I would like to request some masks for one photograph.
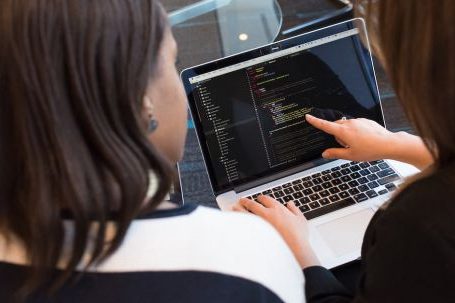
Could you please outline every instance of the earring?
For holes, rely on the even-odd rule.
[[[149,122],[148,127],[148,133],[153,133],[158,127],[158,121],[155,119],[153,114],[154,110],[154,106],[150,98],[146,97],[145,98],[145,103],[146,109],[148,113]]]
[[[148,132],[151,133],[153,133],[158,127],[158,121],[155,119],[154,119],[153,115],[150,115],[150,120],[148,128]]]

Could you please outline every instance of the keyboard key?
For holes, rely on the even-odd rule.
[[[342,183],[340,179],[335,179],[331,181],[334,186],[336,186]]]
[[[304,206],[300,206],[299,208],[302,213],[304,213],[310,210],[310,207],[307,205],[302,205]]]
[[[262,194],[264,195],[268,195],[272,194],[272,190],[265,190],[267,191],[263,191]]]
[[[308,196],[312,194],[314,192],[312,190],[308,188],[309,189],[305,189],[303,192],[304,194]]]
[[[299,180],[292,181],[292,184],[295,185],[299,184],[303,181],[299,179]]]
[[[371,165],[367,162],[362,162],[364,163],[360,163],[359,166],[364,169],[369,167]]]
[[[275,198],[279,198],[284,196],[285,195],[283,191],[278,191],[274,192],[274,194]]]
[[[292,187],[292,183],[287,183],[283,185],[282,184],[282,188],[287,188]]]
[[[353,180],[354,181],[351,181],[347,184],[352,188],[354,188],[360,185],[359,184],[357,181]]]
[[[368,187],[371,189],[373,189],[379,187],[379,184],[375,181],[368,183]]]
[[[338,194],[341,199],[344,199],[349,197],[350,196],[349,193],[344,191],[345,192],[342,192]]]
[[[320,178],[317,178],[313,179],[313,181],[314,184],[319,184],[323,183],[323,180]]]
[[[321,173],[316,173],[312,175],[312,178],[319,178],[321,175]]]
[[[298,185],[293,186],[293,189],[296,191],[302,191],[304,188],[302,184],[298,184]]]
[[[335,172],[330,175],[334,178],[337,178],[343,175],[338,171]]]
[[[349,189],[349,186],[346,184],[341,184],[339,187],[340,190],[345,191]]]
[[[364,184],[369,182],[367,178],[365,177],[361,177],[363,178],[360,178],[356,181],[360,184]]]
[[[377,166],[381,169],[386,169],[390,167],[387,163],[384,162],[384,163],[377,164],[379,165]]]
[[[287,195],[294,193],[296,191],[291,187],[289,188],[284,188],[283,192]]]
[[[254,199],[250,196],[244,198],[251,200],[252,200]]]
[[[308,176],[301,179],[303,181],[307,181],[311,180],[311,176]]]
[[[323,188],[327,189],[332,187],[333,186],[332,183],[328,182],[324,182],[326,183],[321,184]]]
[[[367,169],[363,169],[365,170],[360,171],[360,173],[362,176],[366,176],[372,173]]]
[[[320,208],[307,212],[304,214],[308,221],[309,220],[326,214],[355,204],[355,202],[352,198],[348,198],[339,202],[330,204]]]
[[[357,179],[361,177],[360,173],[356,172],[352,174],[349,176],[353,179]]]
[[[391,175],[395,174],[395,171],[393,169],[389,168],[378,172],[377,175],[377,176],[381,178]],[[384,162],[383,164],[385,164]]]
[[[373,181],[379,179],[379,177],[375,174],[371,174],[367,176],[367,179],[371,181]]]
[[[352,166],[356,165],[360,162],[353,161],[352,160],[349,164]]]
[[[312,186],[312,190],[315,192],[318,192],[324,189],[323,188],[321,185],[317,185],[313,187]]]
[[[330,204],[330,203],[329,199],[325,198],[322,199],[318,202],[323,206],[329,204]]]
[[[308,188],[313,186],[314,184],[310,181],[305,181],[302,183],[305,188]]]
[[[310,209],[315,209],[321,207],[321,205],[317,202],[312,202],[308,205],[312,208]]]
[[[355,166],[351,166],[350,169],[354,172],[356,172],[362,169],[360,167],[359,165],[353,165]]]
[[[360,194],[354,196],[355,201],[359,203],[360,202],[362,202],[368,200],[368,198],[364,193],[360,193]]]
[[[346,168],[344,169],[342,169],[341,172],[342,175],[347,175],[352,173],[350,169]]]
[[[358,190],[362,192],[364,192],[370,190],[370,188],[366,185],[362,185],[358,187]]]
[[[277,191],[282,189],[282,187],[280,186],[279,186],[272,188],[273,191]]]
[[[293,200],[293,197],[290,195],[286,196],[285,195],[282,199],[285,201],[283,202],[288,202]]]
[[[320,197],[318,194],[312,194],[311,196],[310,194],[310,199],[313,201],[315,201],[321,198]]]
[[[378,196],[378,195],[374,190],[370,190],[365,193],[369,198],[373,198]]]
[[[346,168],[350,166],[350,164],[348,163],[341,165],[341,168]]]
[[[384,190],[380,190],[378,193],[379,195],[383,195],[388,193],[388,190],[386,189],[382,189]]]
[[[338,187],[333,187],[329,189],[329,191],[331,194],[335,194],[341,191],[340,190]]]
[[[369,168],[370,172],[375,173],[381,170],[378,168],[380,167],[374,166]]]
[[[374,165],[385,162],[382,160],[378,160],[376,161],[372,161],[368,162],[371,164],[369,165]]]
[[[348,191],[351,195],[355,195],[360,193],[360,192],[357,188],[353,188]]]
[[[339,196],[335,194],[335,195],[330,196],[329,199],[331,202],[336,202],[340,200]]]
[[[331,169],[332,172],[339,171],[341,168],[338,166]]]
[[[303,197],[303,194],[301,192],[297,192],[293,194],[292,195],[294,199],[299,199]]]
[[[281,198],[277,198],[279,199],[275,199],[282,204],[284,204],[285,203],[283,199]]]
[[[329,196],[330,195],[329,191],[325,190],[323,192],[322,190],[319,194],[320,196],[324,198]]]
[[[351,181],[352,179],[348,176],[346,175],[340,178],[343,182],[346,182],[344,183]]]
[[[325,181],[329,181],[334,178],[330,175],[324,175],[323,177],[322,175],[322,180]]]
[[[258,193],[253,195],[252,196],[253,199],[257,199],[260,194]]]
[[[324,170],[323,172],[322,170],[322,175],[325,175],[330,174],[331,171],[329,170]]]
[[[307,197],[303,197],[305,198],[302,198],[298,201],[302,204],[306,204],[311,202],[311,200]]]
[[[385,185],[388,191],[391,192],[397,189],[396,185],[392,183],[388,184]]]
[[[383,178],[377,181],[381,185],[385,185],[385,184],[393,182],[398,180],[401,178],[396,174],[394,174]]]

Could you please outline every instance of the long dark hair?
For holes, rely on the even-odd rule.
[[[144,123],[141,118],[142,103],[148,83],[155,73],[160,47],[167,23],[163,8],[154,0],[116,0],[104,1],[82,0],[1,0],[0,6],[0,230],[20,239],[25,248],[31,266],[21,292],[27,296],[42,285],[61,259],[65,232],[61,215],[62,210],[71,215],[74,225],[72,248],[62,274],[51,285],[50,290],[56,290],[66,282],[81,261],[87,245],[91,223],[98,222],[90,264],[102,261],[120,246],[131,222],[144,208],[153,209],[164,199],[172,180],[171,165],[157,153],[147,139]],[[116,231],[113,241],[106,241],[106,224],[114,210]],[[149,201],[145,201],[150,181],[150,171],[155,172],[158,189]]]
[[[374,49],[384,64],[387,72],[408,117],[424,140],[436,163],[426,171],[425,175],[447,166],[455,161],[455,30],[454,22],[455,18],[455,0],[410,0],[406,1],[386,0],[357,0],[358,12],[368,20],[369,29],[373,34]]]

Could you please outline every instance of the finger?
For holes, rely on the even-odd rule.
[[[327,133],[332,135],[337,136],[337,135],[342,127],[342,125],[337,123],[317,118],[308,114],[305,117],[307,122],[316,128],[317,128]]]
[[[279,207],[277,206],[283,205],[277,201],[269,196],[264,195],[260,195],[257,199],[262,205],[268,208]]]
[[[259,216],[264,217],[266,217],[265,216],[267,212],[267,208],[266,208],[261,204],[254,201],[248,199],[242,198],[239,202],[245,209]]]
[[[326,159],[343,159],[350,160],[351,158],[351,152],[349,148],[331,148],[326,150],[322,153],[322,157]]]
[[[231,209],[233,210],[231,211],[240,212],[248,213],[248,209],[247,211],[243,206],[238,203],[237,203],[233,205]]]
[[[286,206],[287,206],[287,207],[294,215],[299,216],[303,215],[299,208],[297,207],[293,201],[289,201],[291,202],[288,202]]]

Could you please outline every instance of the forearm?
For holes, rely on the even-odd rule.
[[[403,162],[408,163],[422,170],[426,168],[432,164],[434,160],[431,154],[425,145],[420,137],[412,135],[408,133],[404,132],[397,132],[399,133],[394,133],[387,153],[386,158]]]

